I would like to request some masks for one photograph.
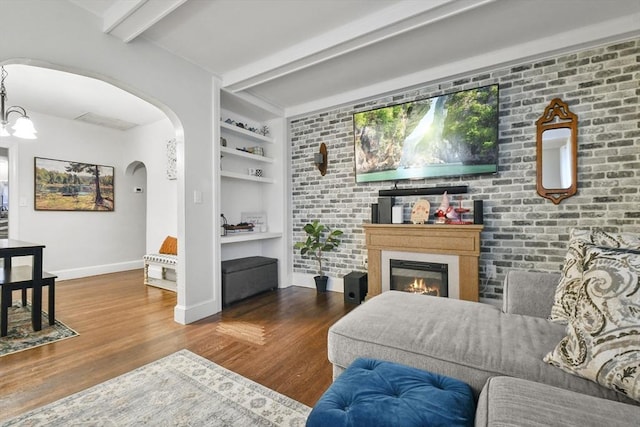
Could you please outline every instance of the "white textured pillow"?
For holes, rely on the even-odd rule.
[[[569,322],[567,329],[567,336],[557,345],[555,349],[545,356],[544,361],[571,373],[591,380],[640,402],[640,251],[593,247],[588,247],[584,253],[583,284],[576,299],[575,315]]]
[[[569,246],[562,270],[562,275],[555,292],[554,301],[549,318],[552,322],[566,324],[574,315],[577,299],[583,282],[582,278],[583,274],[584,256],[586,250],[595,246],[640,250],[640,235],[625,233],[610,233],[600,229],[571,229]]]

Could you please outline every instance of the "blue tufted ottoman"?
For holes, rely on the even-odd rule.
[[[355,361],[344,371],[321,397],[311,412],[306,423],[307,427],[374,426],[412,427],[417,426],[472,426],[474,422],[475,404],[470,386],[459,380],[391,362],[360,358]]]

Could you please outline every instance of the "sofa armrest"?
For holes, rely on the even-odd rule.
[[[561,276],[561,273],[541,272],[531,272],[512,270],[507,273],[504,283],[503,306],[503,313],[519,314],[543,318],[547,318],[550,314],[556,288]]]

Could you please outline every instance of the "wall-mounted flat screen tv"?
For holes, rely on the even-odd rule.
[[[356,182],[392,181],[485,174],[496,174],[498,166],[498,84],[486,86],[356,113],[353,114]]]

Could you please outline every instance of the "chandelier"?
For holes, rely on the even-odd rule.
[[[0,137],[4,137],[12,135],[8,132],[9,116],[12,113],[17,113],[21,115],[19,116],[11,128],[14,131],[13,136],[25,139],[36,139],[36,131],[32,122],[26,113],[26,111],[23,107],[17,106],[10,106],[5,109],[5,103],[7,96],[4,82],[8,74],[2,66],[1,71],[0,96]]]

